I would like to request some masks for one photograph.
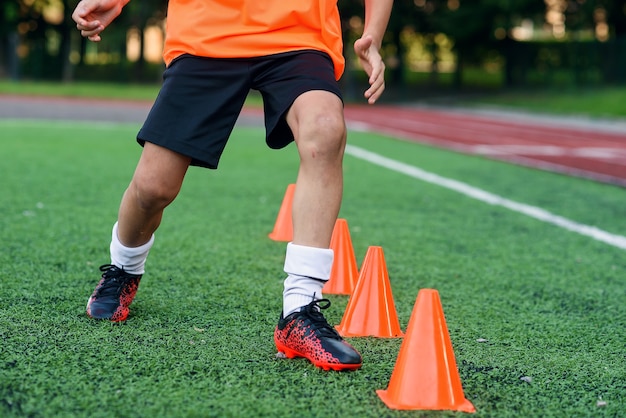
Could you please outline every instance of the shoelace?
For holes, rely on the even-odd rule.
[[[117,272],[109,270],[114,269],[118,271],[123,274],[123,270],[120,270],[117,266],[110,264],[106,264],[99,267],[100,271],[104,272],[105,279],[100,287],[97,289],[96,296],[100,297],[103,296],[118,296],[121,292],[123,286],[126,282],[125,278],[118,276],[109,276],[109,272],[114,274]]]
[[[321,299],[313,301],[304,307],[302,311],[310,320],[314,328],[319,332],[320,336],[339,340],[342,339],[338,332],[332,327],[328,323],[321,311],[330,307],[331,302],[327,299]]]

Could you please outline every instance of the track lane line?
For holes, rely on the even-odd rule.
[[[495,206],[500,206],[546,223],[551,224],[621,249],[626,250],[626,237],[608,232],[593,226],[582,224],[552,213],[541,208],[513,201],[459,181],[443,177],[408,164],[403,163],[353,145],[348,144],[345,151],[348,155],[414,178],[455,191],[473,199]]]

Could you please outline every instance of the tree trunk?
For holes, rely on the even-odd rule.
[[[60,50],[62,66],[62,82],[69,82],[73,81],[74,75],[74,67],[70,59],[72,48],[72,33],[66,25],[63,25],[61,29],[61,45]]]
[[[17,51],[19,44],[19,36],[17,32],[11,32],[8,36],[7,61],[7,67],[10,80],[16,81],[20,79],[20,60]]]
[[[456,48],[456,66],[454,74],[453,82],[453,86],[455,90],[460,91],[463,86],[463,73],[464,59],[463,55],[462,48]]]

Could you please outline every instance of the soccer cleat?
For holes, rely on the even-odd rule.
[[[342,338],[334,328],[330,326],[320,311],[329,307],[331,302],[327,299],[319,299],[312,302],[284,318],[282,312],[274,334],[274,338],[277,349],[288,358],[303,357],[307,359],[317,367],[327,370],[354,370],[360,368],[362,364],[361,355],[349,344]]]
[[[107,319],[114,322],[125,321],[129,313],[129,306],[132,302],[136,294],[142,275],[136,275],[128,273],[114,265],[107,264],[100,266],[100,271],[103,271],[102,277],[88,301],[86,311],[88,316],[95,319]]]

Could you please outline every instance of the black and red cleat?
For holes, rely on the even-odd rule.
[[[107,319],[114,322],[125,321],[129,313],[129,306],[132,302],[136,294],[142,275],[136,275],[128,273],[114,265],[106,264],[99,268],[103,272],[102,277],[88,301],[86,311],[88,316],[95,319]]]
[[[358,351],[345,341],[334,328],[330,326],[320,311],[329,307],[331,302],[327,299],[320,299],[312,302],[284,318],[282,313],[274,333],[274,341],[279,352],[284,354],[287,358],[304,357],[316,366],[326,370],[354,370],[360,368],[362,364],[362,359]]]

